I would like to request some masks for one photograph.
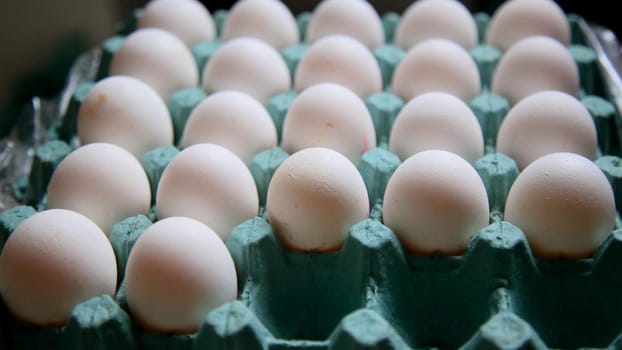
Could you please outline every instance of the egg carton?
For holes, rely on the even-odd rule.
[[[512,159],[493,151],[497,128],[510,106],[504,98],[485,92],[469,104],[482,125],[488,153],[474,164],[486,184],[491,210],[491,224],[477,233],[461,256],[415,256],[405,251],[396,236],[381,223],[382,198],[388,179],[401,161],[385,147],[391,126],[404,102],[387,91],[368,97],[366,103],[374,120],[379,146],[363,155],[359,168],[370,195],[371,217],[354,225],[340,250],[332,253],[302,253],[287,250],[266,219],[265,212],[237,226],[226,241],[237,267],[240,297],[209,312],[197,333],[184,335],[150,333],[134,326],[125,299],[123,278],[127,257],[137,237],[156,220],[154,213],[127,218],[114,226],[110,238],[118,261],[119,287],[116,297],[100,296],[76,306],[69,322],[61,327],[45,328],[29,326],[12,319],[4,304],[0,303],[0,348],[31,349],[270,349],[401,349],[447,348],[478,349],[619,348],[622,344],[622,283],[619,277],[622,267],[622,230],[614,230],[591,259],[541,259],[534,257],[521,230],[501,219],[505,198],[518,170]],[[45,189],[55,167],[75,146],[75,118],[80,103],[96,79],[105,76],[108,62],[123,39],[116,35],[77,65],[79,79],[73,79],[59,103],[64,116],[43,130],[49,141],[36,148],[26,174],[10,182],[17,205],[0,213],[0,248],[19,223],[45,207]],[[622,205],[621,189],[622,165],[619,128],[622,85],[611,60],[618,57],[607,54],[608,45],[617,50],[617,42],[602,42],[604,30],[588,25],[580,16],[569,15],[574,43],[569,49],[581,70],[581,100],[595,119],[601,157],[596,161],[613,185],[617,204]],[[257,154],[250,165],[264,208],[267,187],[274,170],[289,156],[278,147]],[[193,88],[176,92],[168,103],[178,137],[192,108],[206,96],[202,90]],[[154,191],[161,173],[179,149],[169,145],[148,152],[141,159]],[[481,73],[483,86],[487,86],[501,53],[482,44],[471,51]],[[373,51],[388,87],[392,71],[405,52],[389,44]],[[267,107],[280,132],[284,116],[297,93],[289,92],[272,97]],[[204,64],[219,45],[217,41],[196,46],[193,52],[199,65]],[[292,72],[306,48],[305,43],[282,51]],[[382,16],[388,43],[400,16],[391,12]],[[475,14],[481,35],[486,29],[488,15]],[[310,14],[297,16],[302,35]],[[222,23],[227,11],[215,12],[216,23]]]

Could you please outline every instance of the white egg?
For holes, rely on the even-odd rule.
[[[365,103],[352,91],[340,85],[329,83],[321,83],[308,88],[295,98],[284,119],[282,146],[287,153],[294,153],[305,148],[316,147],[324,147],[332,149],[341,153],[350,159],[354,164],[358,164],[362,155],[370,149],[376,147],[376,139],[374,125]]]
[[[203,88],[208,94],[224,90],[236,90],[244,92],[252,96],[265,105],[272,96],[290,90],[290,74],[286,64],[279,52],[266,43],[258,39],[245,37],[230,40],[222,45],[209,60],[203,71]]]
[[[432,92],[419,95],[406,104],[399,113],[392,127],[389,142],[390,150],[403,160],[418,152],[433,149],[446,150],[461,156],[471,163],[483,156],[484,150],[484,143],[482,131],[477,118],[466,103],[452,95],[440,92]]]
[[[406,250],[415,254],[432,254],[437,252],[446,255],[455,255],[463,252],[471,239],[478,231],[488,225],[489,217],[489,206],[485,186],[475,169],[464,159],[450,152],[439,150],[429,150],[415,154],[403,162],[389,179],[383,201],[383,221],[399,238]]]
[[[298,64],[295,74],[295,89],[299,92],[315,84],[326,82],[330,82],[342,85],[352,90],[363,99],[375,93],[382,91],[382,75],[377,62],[369,49],[359,42],[350,37],[342,35],[329,35],[318,40],[311,45]]]
[[[313,14],[307,28],[306,37],[306,41],[311,44],[323,37],[335,34],[340,34],[349,36],[357,40],[369,48],[373,49],[384,44],[384,29],[380,17],[374,8],[369,2],[362,0],[322,0],[313,11]]]
[[[407,50],[426,39],[441,38],[453,41],[466,48],[471,48],[477,45],[477,28],[474,20],[468,9],[460,2],[456,0],[420,0],[412,3],[405,11],[401,19],[396,28],[395,35],[395,44],[405,50]]]
[[[198,105],[191,113],[185,126],[181,142],[183,148],[200,143],[211,143],[220,145],[230,150],[247,164],[251,162],[254,155],[262,151],[275,147],[277,143],[277,132],[273,121],[265,107],[254,98],[244,93],[236,91],[222,91],[210,95]]]
[[[504,51],[520,40],[530,36],[547,36],[557,40],[565,45],[570,45],[570,30],[567,18],[563,11],[554,1],[548,0],[511,0],[504,3],[496,10],[491,19],[487,30],[486,39],[487,44],[498,48]]]
[[[323,252],[339,250],[353,225],[369,216],[369,200],[364,181],[355,166],[346,158],[338,152],[325,148],[318,147],[304,149],[288,157],[276,170],[268,188],[267,199],[267,209],[269,221],[275,232],[284,242],[289,249],[297,251],[316,251]]]
[[[221,38],[226,41],[233,38],[244,37],[253,37],[265,41],[279,51],[287,47],[297,44],[300,36],[296,20],[290,10],[281,1],[273,0],[242,0],[236,2],[230,11],[223,25]]]
[[[254,217],[258,214],[259,206],[259,200],[256,185],[250,172],[244,163],[232,152],[221,146],[213,144],[197,144],[184,149],[175,156],[164,170],[159,183],[156,196],[157,217],[161,219],[173,216],[183,216],[196,219],[211,227],[224,241],[234,227],[246,220]]]
[[[144,8],[142,14],[138,19],[137,28],[145,28],[154,27],[166,30],[174,34],[190,47],[202,42],[215,40],[216,34],[216,30],[214,22],[210,13],[200,1],[192,0],[151,0]]]
[[[127,37],[113,57],[110,66],[110,75],[124,75],[131,76],[145,82],[157,91],[164,101],[168,101],[171,94],[175,91],[183,88],[194,87],[198,84],[198,68],[190,51],[181,39],[167,31],[157,28],[143,28],[135,31]]]
[[[542,157],[534,161],[521,172],[511,188],[507,198],[504,219],[522,229],[526,236],[534,255],[546,258],[566,257],[571,258],[586,258],[591,256],[614,228],[616,212],[614,197],[610,184],[600,168],[587,158],[571,153],[554,153]]]
[[[130,253],[125,274],[127,301],[132,317],[146,330],[163,333],[192,333],[196,331],[210,311],[221,304],[235,300],[237,296],[237,277],[233,260],[224,243],[214,231],[199,221],[183,217],[171,217],[159,221],[147,228],[137,240]]]
[[[115,256],[108,238],[98,226],[86,217],[73,211],[61,209],[52,209],[37,213],[25,220],[11,233],[0,255],[0,293],[9,310],[19,320],[39,326],[62,326],[68,321],[75,306],[91,298],[105,294],[114,296],[117,280],[117,269]]]
[[[145,152],[160,146],[171,145],[173,141],[173,124],[167,106],[155,90],[143,82],[128,76],[114,76],[103,79],[96,83],[86,96],[80,107],[77,119],[77,133],[81,144],[100,142],[113,143],[126,149],[136,157],[140,159]]]
[[[467,102],[479,95],[481,87],[479,72],[474,60],[464,48],[453,42],[446,39],[429,39],[418,44],[410,49],[395,69],[392,81],[392,92],[406,102],[418,95],[427,92],[440,91],[452,94]]]
[[[138,160],[130,153],[121,147],[107,143],[93,143],[79,147],[62,160],[53,173],[47,188],[47,207],[69,209],[84,215],[93,221],[108,235],[114,224],[128,217],[140,214],[147,214],[150,208],[151,194],[149,181],[145,172]]]
[[[501,58],[493,75],[491,91],[508,99],[511,104],[515,104],[523,98],[538,91],[549,90],[557,90],[576,96],[579,91],[579,75],[577,66],[569,52],[564,46],[557,41],[548,37],[540,36],[532,36],[521,40],[514,44]]]
[[[580,154],[590,159],[595,159],[597,152],[597,134],[594,122],[590,114],[580,101],[574,97],[565,93],[557,91],[542,91],[528,96],[513,106],[504,119],[499,129],[497,140],[497,150],[515,160],[520,169],[525,168],[528,164],[544,155],[557,152],[571,152]]]

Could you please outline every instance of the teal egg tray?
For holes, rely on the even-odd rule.
[[[47,328],[24,324],[14,319],[0,300],[0,349],[229,349],[260,350],[465,349],[531,349],[622,348],[622,239],[622,226],[618,225],[592,257],[583,260],[535,258],[521,229],[502,219],[506,196],[519,171],[513,160],[495,150],[496,131],[510,107],[506,99],[488,92],[490,78],[502,53],[483,44],[469,51],[480,69],[483,92],[469,103],[482,127],[487,153],[473,165],[485,182],[490,204],[490,225],[476,233],[462,256],[419,256],[406,252],[393,232],[382,224],[382,199],[387,182],[401,161],[387,149],[390,128],[404,103],[388,89],[365,99],[376,129],[378,146],[364,154],[358,166],[370,196],[371,216],[353,226],[343,246],[335,253],[290,252],[268,224],[265,207],[267,189],[273,173],[288,155],[280,146],[256,154],[249,167],[258,187],[261,208],[257,217],[238,224],[225,242],[234,259],[238,275],[239,297],[208,313],[196,334],[161,334],[144,331],[134,324],[125,298],[123,277],[128,255],[140,234],[156,220],[154,212],[127,218],[113,226],[110,238],[118,263],[118,290],[115,296],[98,296],[76,306],[66,326]],[[110,59],[132,27],[131,20],[118,35],[113,36],[99,47],[96,67],[68,88],[62,116],[46,130],[46,142],[33,148],[32,164],[9,185],[16,204],[0,212],[0,250],[13,230],[25,219],[46,207],[45,190],[55,168],[76,146],[76,116],[80,104],[96,80],[106,76]],[[568,48],[579,68],[582,89],[580,99],[594,119],[598,134],[599,158],[595,161],[611,182],[619,212],[622,205],[622,155],[620,126],[621,84],[595,28],[578,15],[568,15],[572,30],[572,45]],[[372,51],[381,69],[386,88],[404,52],[390,43],[400,16],[390,12],[382,16],[388,43]],[[191,110],[207,96],[199,87],[177,91],[168,102],[177,141]],[[161,173],[180,149],[173,145],[150,150],[140,160],[149,178],[154,195]],[[297,93],[292,91],[274,96],[266,105],[280,135],[283,120]],[[204,65],[220,44],[217,40],[197,45],[191,50],[199,68]],[[308,46],[303,43],[283,50],[282,54],[292,73]],[[474,15],[482,38],[490,16],[480,13]],[[302,34],[311,14],[306,12],[297,17]],[[215,22],[221,25],[228,11],[214,12]]]

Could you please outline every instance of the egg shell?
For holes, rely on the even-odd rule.
[[[289,90],[290,86],[290,75],[286,64],[279,52],[266,43],[258,39],[245,37],[233,39],[225,43],[215,52],[206,65],[202,74],[202,87],[208,94],[224,90],[236,90],[244,92],[252,96],[262,103],[267,103],[270,97]]]
[[[108,235],[112,225],[128,217],[140,214],[147,214],[150,208],[151,198],[150,184],[146,174],[138,160],[130,153],[121,147],[107,143],[93,143],[77,148],[63,159],[53,173],[47,188],[47,207],[73,210],[86,216],[98,225]]]
[[[429,39],[438,38],[442,38],[450,40],[466,48],[474,48],[477,44],[477,28],[474,20],[468,9],[461,2],[454,0],[421,0],[413,2],[405,11],[401,19],[396,28],[395,35],[395,44],[405,50],[407,50],[419,43]]]
[[[202,42],[215,40],[216,34],[216,30],[214,22],[210,13],[201,2],[194,0],[154,0],[147,3],[143,10],[142,14],[138,19],[137,28],[147,28],[151,27],[160,28],[168,31],[175,35],[185,43],[189,47]]]
[[[350,36],[369,48],[373,49],[384,44],[384,29],[380,17],[372,5],[366,1],[362,0],[324,0],[317,5],[308,24],[306,34],[306,41],[311,44],[328,35],[339,34]]]
[[[383,201],[383,223],[392,229],[407,250],[412,253],[426,255],[439,252],[444,255],[456,255],[463,252],[471,238],[481,229],[488,225],[489,217],[489,205],[485,187],[480,177],[473,167],[464,159],[450,152],[439,150],[427,150],[411,156],[398,167],[388,182]]]
[[[68,321],[75,306],[91,298],[105,294],[114,296],[117,280],[116,262],[113,250],[107,237],[97,225],[81,214],[66,209],[50,209],[35,214],[22,222],[9,237],[0,256],[0,293],[11,313],[18,319],[24,322],[47,327],[64,325]]]
[[[143,328],[150,331],[162,333],[191,333],[196,331],[210,311],[221,304],[235,300],[237,296],[237,277],[233,260],[222,240],[211,228],[196,220],[184,217],[171,217],[156,222],[145,230],[137,240],[129,255],[125,277],[127,302],[133,319]]]
[[[557,91],[541,91],[525,98],[511,108],[500,126],[497,139],[497,150],[509,156],[515,160],[520,169],[525,168],[528,164],[544,155],[557,152],[571,152],[580,154],[592,160],[596,158],[598,145],[596,128],[593,119],[581,102],[574,97],[565,93]]]
[[[183,216],[193,218],[211,227],[224,241],[234,227],[246,220],[252,218],[258,214],[259,206],[258,191],[253,178],[248,168],[234,153],[223,147],[215,144],[197,144],[184,149],[175,156],[164,170],[160,179],[156,196],[157,217],[161,219],[173,216]]]
[[[279,1],[275,0],[242,0],[236,2],[230,10],[228,15],[223,25],[221,39],[226,41],[233,38],[244,37],[253,37],[264,41],[280,51],[287,47],[298,44],[300,35],[298,29],[297,23],[293,15],[286,5]]]
[[[521,172],[511,188],[507,198],[504,219],[522,229],[527,238],[534,255],[545,258],[565,257],[575,259],[590,257],[614,228],[616,215],[614,198],[610,183],[600,169],[589,159],[573,153],[561,152],[547,155],[535,160]]]
[[[157,28],[143,28],[135,31],[127,37],[113,57],[109,69],[109,75],[128,75],[143,81],[155,89],[165,102],[174,91],[184,88],[193,87],[198,84],[198,71],[197,66],[190,51],[181,39],[167,31]]]
[[[436,91],[446,92],[454,95],[467,102],[479,95],[481,87],[479,72],[473,59],[465,49],[457,44],[446,39],[429,39],[418,44],[410,49],[394,71],[391,88],[392,92],[407,102],[419,94]]]
[[[347,236],[350,227],[369,215],[369,199],[363,179],[352,162],[338,152],[323,147],[315,147],[302,150],[291,155],[276,170],[268,188],[267,201],[267,210],[269,222],[276,233],[290,250],[327,252],[338,250]]]
[[[277,132],[273,121],[265,107],[254,98],[244,93],[237,91],[222,91],[213,94],[204,99],[191,113],[185,126],[181,142],[183,148],[200,143],[211,143],[220,145],[230,150],[247,164],[251,162],[253,156],[262,151],[275,147],[277,143]]]
[[[363,154],[376,146],[376,137],[373,122],[364,102],[352,91],[340,85],[329,83],[321,83],[310,87],[303,91],[293,102],[288,111],[284,120],[282,146],[287,153],[294,153],[304,148],[317,147],[326,147],[342,153],[356,165]]]
[[[86,144],[98,142],[106,142],[115,144],[124,148],[138,158],[151,149],[161,146],[173,144],[173,124],[167,106],[155,90],[140,80],[126,76],[114,76],[103,79],[96,83],[88,93],[80,106],[77,119],[77,133],[81,144]]]
[[[431,149],[439,149],[449,151],[459,155],[471,163],[473,163],[484,154],[484,142],[482,132],[477,118],[468,106],[460,99],[452,95],[441,92],[432,92],[419,95],[406,104],[397,116],[392,128],[389,143],[390,150],[403,160],[418,152]]]
[[[296,91],[300,92],[313,85],[325,82],[330,82],[342,85],[352,90],[363,99],[375,93],[382,91],[382,77],[379,65],[370,50],[362,44],[351,37],[336,34],[321,38],[311,45],[300,61],[296,69],[294,82]]]
[[[521,40],[514,44],[501,58],[493,75],[491,86],[492,92],[508,99],[511,105],[515,104],[523,98],[536,92],[546,90],[558,90],[576,96],[580,90],[578,69],[572,57],[566,48],[556,40],[542,36],[532,36]]]
[[[563,11],[554,1],[548,0],[511,0],[504,3],[496,10],[491,19],[487,30],[486,39],[487,44],[498,48],[503,51],[508,49],[520,40],[530,36],[547,36],[557,40],[564,45],[570,45],[570,27],[566,16]]]

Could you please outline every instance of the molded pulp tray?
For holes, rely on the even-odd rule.
[[[373,215],[352,227],[349,237],[338,252],[325,254],[288,252],[262,215],[238,225],[226,242],[235,260],[239,279],[239,298],[210,312],[196,335],[151,334],[133,326],[125,300],[122,278],[129,251],[140,233],[153,222],[153,215],[130,217],[114,226],[110,238],[118,259],[120,287],[116,297],[100,296],[77,306],[69,323],[61,328],[38,328],[16,322],[0,302],[0,348],[21,349],[334,349],[364,349],[453,348],[476,349],[618,348],[622,343],[622,231],[615,230],[592,258],[580,260],[543,260],[534,257],[521,230],[501,220],[506,193],[518,173],[513,160],[494,152],[495,133],[509,107],[505,99],[485,92],[470,103],[481,123],[487,144],[487,154],[474,165],[485,181],[491,204],[491,224],[476,234],[463,256],[416,256],[406,253],[393,233],[381,223],[381,200],[386,182],[400,161],[385,148],[391,124],[403,102],[388,92],[372,95],[366,102],[372,113],[381,146],[366,153],[358,166],[368,186]],[[0,218],[0,249],[13,229],[24,219],[45,207],[45,188],[55,166],[74,148],[75,116],[80,102],[97,77],[105,76],[106,64],[123,37],[117,36],[103,43],[102,48],[86,54],[74,65],[65,93],[56,101],[33,100],[33,111],[18,122],[10,137],[2,141],[3,188]],[[618,60],[617,42],[609,31],[588,25],[581,17],[569,15],[574,40],[570,49],[581,70],[582,101],[593,115],[598,131],[601,157],[596,161],[611,181],[619,204],[622,173],[619,129],[622,85],[612,63]],[[280,147],[257,154],[251,166],[263,204],[270,175],[287,156]],[[191,109],[206,95],[199,88],[177,92],[168,104],[178,132]],[[141,161],[154,185],[163,169],[178,150],[171,146],[149,151]],[[483,85],[487,86],[500,52],[482,45],[470,51],[481,69]],[[374,51],[386,80],[404,52],[389,44]],[[274,97],[267,106],[279,129],[285,113],[296,93],[291,92]],[[218,42],[201,44],[193,50],[198,62],[205,62],[218,46]],[[305,48],[304,44],[284,50],[283,54],[292,69]],[[399,17],[395,13],[382,16],[389,41]],[[481,33],[486,29],[488,15],[476,14]],[[302,30],[310,17],[308,13],[298,17]],[[226,15],[225,11],[214,14],[219,24]]]

